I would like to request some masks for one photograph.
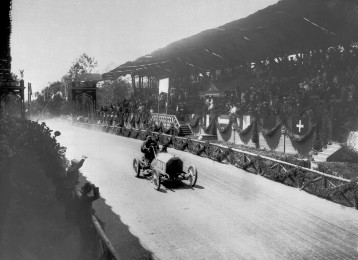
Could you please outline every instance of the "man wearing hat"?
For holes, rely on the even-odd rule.
[[[73,160],[71,160],[71,166],[67,169],[66,173],[67,173],[65,178],[63,182],[64,194],[66,206],[65,207],[65,214],[67,218],[69,218],[73,217],[73,213],[74,213],[72,208],[74,204],[73,200],[75,196],[76,188],[76,186],[79,182],[79,170],[83,165],[84,162],[87,157],[83,155],[81,161]]]
[[[153,140],[151,135],[148,135],[146,139],[143,143],[141,147],[141,152],[145,153],[144,154],[144,157],[147,161],[149,165],[155,157],[155,153],[159,148],[157,142],[154,140]],[[153,153],[152,146],[154,150],[154,152]]]
[[[75,159],[71,160],[71,164],[68,168],[66,172],[67,173],[63,184],[65,189],[70,189],[74,188],[74,186],[78,184],[79,174],[79,170],[83,165],[84,162],[87,157],[86,156],[82,156],[82,158],[80,161],[76,160]]]

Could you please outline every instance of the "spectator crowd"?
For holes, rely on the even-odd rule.
[[[65,209],[65,216],[68,221],[71,221],[77,225],[80,231],[81,237],[81,251],[84,255],[85,259],[92,259],[93,249],[95,249],[94,230],[92,223],[92,202],[99,198],[99,188],[87,182],[82,187],[78,187],[80,174],[79,170],[82,166],[86,158],[85,155],[80,161],[74,160],[68,161],[65,156],[66,148],[60,146],[56,139],[61,133],[57,131],[53,132],[46,124],[20,118],[10,117],[0,117],[0,164],[1,174],[6,175],[11,171],[11,164],[18,160],[16,155],[20,154],[24,151],[35,153],[36,157],[43,164],[47,176],[56,188],[56,195],[58,202],[63,204]]]
[[[148,118],[151,112],[157,112],[159,107],[160,113],[174,114],[179,118],[186,118],[182,115],[191,114],[208,114],[212,113],[219,114],[252,115],[263,117],[270,115],[288,116],[318,115],[320,110],[330,114],[335,125],[342,125],[351,117],[358,114],[358,48],[356,44],[345,46],[336,46],[325,49],[310,51],[246,63],[235,67],[187,76],[182,78],[170,79],[169,93],[161,93],[159,96],[156,89],[144,88],[136,92],[128,99],[123,99],[115,103],[102,107],[93,114],[84,116],[92,119],[93,122],[99,122],[112,125],[120,123],[122,115],[133,113]],[[217,93],[207,92],[211,85],[224,86],[223,89],[217,88]],[[225,85],[231,87],[225,89]]]

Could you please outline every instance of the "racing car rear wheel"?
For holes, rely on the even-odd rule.
[[[139,177],[140,171],[140,164],[138,160],[136,159],[134,159],[133,162],[133,168],[135,172],[135,176],[138,177]]]
[[[190,186],[194,187],[196,183],[198,174],[197,171],[196,167],[192,166],[191,165],[188,169],[187,175],[187,179],[190,185]]]
[[[154,185],[156,190],[159,190],[160,188],[161,183],[160,182],[160,176],[158,172],[154,170],[153,169],[152,176],[153,177],[152,181]]]

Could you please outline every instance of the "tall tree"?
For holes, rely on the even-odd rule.
[[[88,56],[85,52],[81,56],[74,61],[71,67],[67,73],[63,78],[62,80],[65,81],[70,81],[77,78],[80,75],[82,75],[86,73],[93,73],[96,68],[98,67],[98,62],[94,59],[96,58]]]

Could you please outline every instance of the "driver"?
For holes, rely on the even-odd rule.
[[[157,142],[151,138],[153,137],[149,135],[148,135],[146,140],[143,143],[141,147],[141,152],[145,153],[144,154],[145,159],[149,162],[147,163],[150,164],[154,158],[155,157],[155,153],[153,152],[155,151],[156,152],[158,149],[159,148]],[[154,151],[150,148],[153,147]]]

